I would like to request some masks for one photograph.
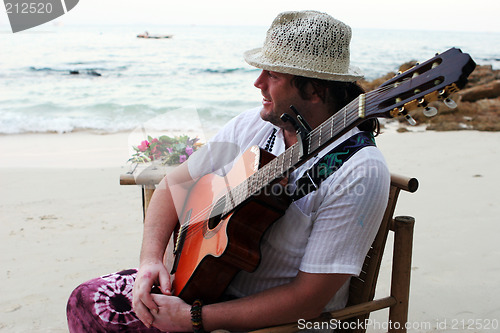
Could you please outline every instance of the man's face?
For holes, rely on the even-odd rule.
[[[260,114],[262,119],[271,123],[279,127],[286,128],[291,127],[291,124],[283,122],[279,117],[284,113],[290,113],[290,105],[293,105],[300,109],[303,100],[300,96],[297,88],[291,82],[293,75],[274,72],[272,71],[263,70],[262,72],[253,85],[261,90],[263,98],[262,102],[263,108]]]

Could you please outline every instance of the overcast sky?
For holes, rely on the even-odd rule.
[[[56,21],[67,25],[78,24],[141,24],[145,25],[162,24],[235,25],[263,25],[268,26],[279,12],[289,10],[313,9],[326,12],[356,28],[410,29],[415,30],[439,30],[500,32],[500,0],[418,0],[412,1],[400,0],[253,0],[135,0],[80,0],[76,7]],[[0,25],[8,25],[8,19],[5,10],[0,10]]]

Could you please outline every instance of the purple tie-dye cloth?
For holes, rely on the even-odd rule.
[[[72,333],[109,332],[162,332],[155,328],[147,328],[137,317],[132,308],[132,289],[137,273],[137,269],[130,269],[96,278],[80,285],[73,291],[68,301],[67,308],[67,315],[69,331]]]

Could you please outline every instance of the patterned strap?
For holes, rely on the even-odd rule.
[[[372,146],[376,146],[374,137],[371,132],[359,132],[344,141],[329,152],[318,161],[314,166],[307,170],[301,178],[296,181],[296,191],[292,195],[292,199],[295,201],[318,189],[322,181],[327,178],[336,171],[349,159],[362,148]]]

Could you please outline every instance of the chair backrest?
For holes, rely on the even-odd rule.
[[[362,270],[359,276],[351,277],[349,297],[347,306],[355,305],[373,300],[377,283],[379,272],[388,234],[393,222],[395,208],[399,194],[401,190],[407,191],[412,193],[416,191],[418,187],[418,183],[417,179],[391,174],[391,183],[388,203],[379,230],[365,259]],[[363,322],[369,315],[367,314],[350,319]]]

